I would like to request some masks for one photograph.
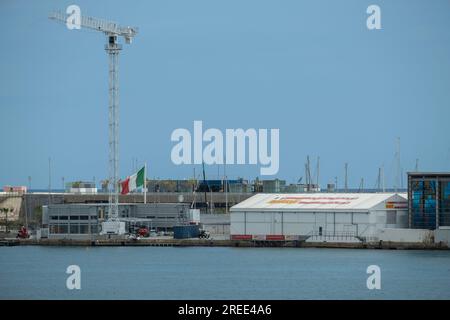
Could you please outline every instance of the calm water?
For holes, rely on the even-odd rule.
[[[39,299],[450,299],[450,252],[436,251],[400,251],[321,249],[257,248],[206,248],[132,247],[89,248],[63,247],[25,247],[0,247],[0,298]],[[382,273],[382,289],[377,291],[366,289],[366,267],[373,264],[380,266]],[[67,290],[66,285],[66,267],[73,264],[81,266],[81,290]]]

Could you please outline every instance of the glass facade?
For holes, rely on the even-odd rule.
[[[448,181],[443,181],[440,183],[439,194],[439,225],[442,226],[450,226],[450,180]]]
[[[50,216],[49,227],[49,233],[52,234],[94,234],[98,233],[98,223],[97,216],[91,215],[90,221],[88,215],[69,215],[71,216],[63,215],[58,216]]]
[[[72,224],[50,223],[49,226],[49,232],[52,234],[90,234],[90,233],[95,234],[98,232],[98,225],[96,224],[91,225],[87,224]],[[89,233],[89,231],[89,226],[91,230]]]
[[[44,206],[42,220],[44,225],[49,228],[49,237],[55,236],[55,238],[70,238],[74,235],[73,239],[91,238],[90,236],[98,235],[101,230],[101,223],[104,221],[105,213],[108,208],[108,204],[98,203],[92,204],[57,204],[48,206]],[[191,206],[187,203],[151,203],[143,204],[137,203],[135,204],[120,204],[119,211],[120,216],[126,223],[126,228],[128,228],[133,224],[145,225],[150,228],[163,231],[171,230],[173,226],[190,217],[189,210]]]
[[[450,174],[446,173],[427,174],[421,173],[408,173],[408,189],[409,209],[410,227],[422,229],[436,229],[441,226],[450,226]]]

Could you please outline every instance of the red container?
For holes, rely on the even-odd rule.
[[[283,235],[266,235],[266,240],[269,241],[283,241],[285,240],[285,236]]]
[[[252,240],[252,235],[231,235],[231,240]]]

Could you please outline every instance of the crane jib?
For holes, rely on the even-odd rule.
[[[114,34],[125,37],[128,43],[137,33],[137,28],[133,27],[124,27],[119,25],[115,22],[105,20],[93,17],[81,15],[80,27],[88,28],[94,30],[102,32],[106,34]],[[49,18],[63,22],[67,22],[67,21],[71,16],[68,14],[59,11],[57,12],[52,12],[49,16]]]

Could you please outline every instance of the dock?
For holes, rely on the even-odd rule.
[[[217,247],[266,248],[270,247],[285,248],[323,248],[346,249],[372,249],[395,250],[449,250],[450,248],[444,243],[416,243],[394,242],[378,242],[366,243],[362,242],[358,243],[315,242],[295,241],[262,241],[230,240],[192,239],[166,239],[151,238],[137,240],[125,239],[78,240],[64,239],[0,239],[0,246],[60,246],[105,247],[127,246],[154,247]]]

